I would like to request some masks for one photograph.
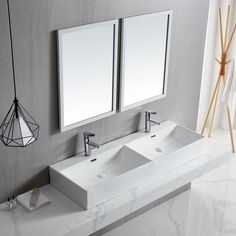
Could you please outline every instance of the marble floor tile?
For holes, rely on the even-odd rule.
[[[187,219],[188,207],[186,202],[189,202],[189,191],[188,191],[168,201],[133,219],[128,222],[103,235],[110,236],[116,236],[125,235],[134,236],[155,235],[173,235],[179,236],[184,235],[184,233],[186,226],[185,224]]]

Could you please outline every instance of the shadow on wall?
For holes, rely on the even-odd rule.
[[[50,90],[49,101],[49,110],[48,114],[49,114],[48,118],[50,122],[49,130],[50,128],[49,135],[53,135],[59,132],[59,115],[58,117],[59,112],[58,95],[58,82],[57,57],[57,33],[56,31],[52,31],[51,33],[50,31],[50,42],[49,47],[50,63],[51,67],[50,72],[50,77],[49,75],[50,81],[50,85],[49,92]]]
[[[69,158],[78,154],[79,151],[77,150],[81,150],[82,146],[81,148],[82,145],[81,142],[78,141],[82,139],[78,137],[80,136],[78,135],[76,135],[72,137],[68,140],[67,145],[65,151],[66,155],[67,153],[67,158]],[[81,145],[78,144],[80,143]]]
[[[33,177],[26,182],[23,183],[19,186],[15,190],[12,194],[12,195],[16,196],[20,194],[28,191],[34,188],[35,187],[41,187],[42,185],[42,183],[47,183],[49,178],[49,169],[48,167],[41,170],[41,171],[34,175],[34,177]]]

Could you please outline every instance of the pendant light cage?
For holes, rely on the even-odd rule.
[[[34,142],[38,139],[39,130],[39,126],[37,123],[21,104],[19,102],[17,99],[15,99],[2,123],[0,127],[0,139],[6,146],[11,147],[25,147]]]
[[[39,131],[39,125],[19,102],[17,98],[16,87],[15,65],[14,56],[13,40],[12,29],[11,19],[10,8],[9,0],[6,0],[7,2],[8,18],[10,38],[11,51],[12,67],[13,78],[14,92],[15,97],[11,106],[9,110],[0,127],[0,140],[8,147],[25,147],[34,142],[38,139]]]

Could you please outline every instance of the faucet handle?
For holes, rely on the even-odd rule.
[[[154,111],[145,111],[146,114],[158,114]]]
[[[86,131],[82,134],[86,137],[94,137],[95,135],[96,134]]]

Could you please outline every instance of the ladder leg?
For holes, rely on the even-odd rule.
[[[219,75],[219,76],[216,83],[213,93],[210,103],[205,119],[203,127],[201,133],[201,135],[203,135],[206,125],[211,109],[216,95],[217,89],[219,85],[221,77],[221,75]]]
[[[211,137],[213,125],[214,120],[215,116],[216,107],[219,93],[220,87],[220,83],[219,83],[217,88],[216,95],[214,101],[213,110],[211,119],[210,126],[209,130],[208,137]]]
[[[235,153],[235,149],[234,138],[233,129],[231,119],[230,111],[227,105],[225,104],[227,112],[228,122],[230,133],[231,144],[232,148],[232,152]],[[224,85],[226,84],[226,80],[224,76],[223,77]]]

